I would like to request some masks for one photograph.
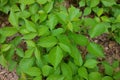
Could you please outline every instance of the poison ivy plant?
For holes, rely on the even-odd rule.
[[[71,0],[65,1],[67,0],[0,0],[0,12],[7,14],[8,18],[9,24],[2,27],[0,25],[0,64],[7,68],[11,71],[16,69],[17,73],[20,77],[20,80],[49,80],[120,80],[120,71],[116,72],[115,73],[114,68],[118,68],[120,63],[119,61],[115,61],[111,65],[104,61],[105,55],[103,50],[101,46],[93,41],[93,39],[105,33],[111,34],[112,38],[116,40],[120,44],[120,27],[119,29],[120,21],[120,7],[117,0],[74,0],[76,1]],[[100,65],[104,68],[104,72],[101,73],[99,69]],[[71,4],[75,2],[79,2],[76,4]],[[98,59],[104,60],[99,62]],[[69,1],[69,4],[65,3]],[[0,18],[1,20],[1,15]]]

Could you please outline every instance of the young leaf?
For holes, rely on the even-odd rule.
[[[103,80],[113,80],[112,77],[108,76],[106,76],[101,79]]]
[[[84,63],[83,62],[82,58],[81,53],[75,45],[72,45],[71,47],[71,51],[72,51],[70,55],[73,57],[74,61],[75,64],[79,66],[80,66]]]
[[[41,72],[39,68],[35,67],[31,67],[27,69],[24,71],[24,72],[29,75],[32,76],[40,76],[41,74]]]
[[[81,14],[79,10],[79,9],[76,8],[72,6],[68,9],[69,15],[69,17],[71,21],[79,20],[77,19],[79,18]]]
[[[116,4],[116,1],[114,0],[101,0],[101,1],[103,4],[104,5],[107,7],[114,6],[112,5]]]
[[[90,0],[90,7],[94,7],[98,5],[100,1],[101,0]]]
[[[48,65],[44,65],[42,68],[42,72],[44,76],[48,76],[51,72],[52,71],[52,67]]]
[[[42,76],[38,76],[33,79],[34,80],[42,80]]]
[[[57,46],[53,48],[52,48],[48,56],[49,60],[49,62],[55,67],[53,68],[57,68],[57,67],[61,61],[63,57],[62,49],[58,46]]]
[[[85,67],[90,68],[95,68],[97,66],[98,62],[96,60],[92,59],[87,59],[84,65]]]
[[[31,33],[24,34],[23,39],[32,39],[36,37],[37,35],[38,34],[33,32]]]
[[[54,30],[52,30],[52,34],[53,36],[57,36],[65,32],[66,31],[62,28],[58,28]]]
[[[29,48],[29,49],[25,51],[25,55],[24,58],[30,58],[33,54],[34,48]]]
[[[91,72],[89,75],[89,80],[101,80],[101,78],[102,78],[100,73],[98,72]]]
[[[18,16],[12,11],[11,11],[8,19],[9,21],[12,25],[17,27],[18,25]]]
[[[113,70],[112,66],[105,62],[102,63],[105,69],[105,74],[112,76],[113,74]]]
[[[5,52],[9,50],[10,49],[12,45],[10,44],[2,44],[1,48],[0,46],[1,50],[0,48],[1,52]]]
[[[55,2],[51,1],[45,5],[44,8],[45,12],[48,13],[52,10],[53,7],[53,3]]]
[[[84,16],[86,16],[90,14],[91,12],[91,8],[90,7],[86,7],[84,11]]]
[[[72,79],[72,71],[69,65],[65,63],[62,63],[61,66],[62,74],[66,77],[64,78],[68,80]],[[68,75],[69,75],[69,76],[68,77]]]
[[[51,75],[45,80],[64,80],[64,76],[60,75],[53,74],[55,75]]]
[[[69,35],[71,38],[72,39],[76,42],[75,43],[81,46],[86,46],[87,45],[89,41],[88,40],[85,36],[80,34],[70,33]]]
[[[71,53],[71,50],[69,46],[63,43],[59,43],[59,44],[61,48],[62,49],[66,52]]]
[[[38,30],[38,35],[41,36],[49,33],[49,28],[46,26],[42,25]]]
[[[40,38],[39,42],[38,40],[38,45],[40,45],[42,47],[48,47],[46,48],[51,47],[52,47],[57,44],[57,39],[56,38],[52,36],[47,36],[49,37]]]
[[[85,78],[87,80],[88,80],[88,73],[86,68],[84,67],[80,67],[78,70],[78,72],[79,76]]]
[[[93,43],[89,43],[89,45],[87,47],[88,52],[97,57],[104,57],[104,53],[101,47],[102,46],[97,45],[99,44]]]
[[[36,32],[36,28],[34,23],[28,20],[25,20],[26,29],[31,32]]]
[[[19,65],[19,69],[20,67],[21,72],[24,71],[29,68],[32,67],[33,63],[34,65],[34,58],[30,58],[24,59],[24,58],[20,61]]]
[[[24,51],[20,48],[16,48],[16,54],[21,57],[24,57]]]
[[[40,4],[45,4],[48,0],[38,0],[36,1]]]
[[[93,38],[102,34],[103,33],[107,32],[107,28],[106,25],[108,24],[104,23],[100,23],[98,24],[90,30],[89,34],[91,38]]]
[[[85,5],[85,0],[80,0],[79,5],[80,7],[84,7]]]
[[[20,3],[23,4],[27,5],[32,4],[36,1],[34,0],[19,0]]]
[[[7,68],[7,61],[3,55],[0,55],[0,63],[2,66]]]

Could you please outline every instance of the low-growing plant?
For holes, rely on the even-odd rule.
[[[0,10],[6,13],[10,12],[9,13],[9,17],[8,19],[11,25],[0,28],[0,64],[12,71],[14,69],[16,69],[18,75],[20,80],[119,80],[120,72],[113,73],[113,67],[119,66],[119,62],[115,62],[112,67],[105,62],[101,62],[97,60],[97,58],[105,58],[104,52],[101,46],[94,42],[88,39],[90,38],[85,35],[89,35],[91,39],[99,36],[104,33],[109,33],[109,27],[115,34],[114,38],[119,42],[119,31],[117,31],[119,27],[113,26],[119,24],[119,9],[117,14],[113,9],[113,15],[115,16],[110,17],[106,14],[110,12],[111,7],[116,9],[118,9],[114,7],[119,7],[119,4],[116,3],[116,0],[79,0],[79,7],[77,8],[72,5],[67,9],[63,4],[64,0],[20,0],[16,1],[10,0],[0,0]],[[79,49],[78,47],[85,47],[87,51],[87,55],[84,57],[81,55],[85,55]],[[105,73],[100,73],[98,64],[102,64],[105,69]],[[93,14],[94,17],[91,17],[92,12]],[[79,8],[83,8],[83,11]],[[111,21],[114,20],[115,22]]]

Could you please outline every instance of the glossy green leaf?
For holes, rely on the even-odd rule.
[[[45,4],[48,0],[38,0],[36,1],[40,4]]]
[[[0,48],[1,52],[5,52],[9,50],[10,49],[12,45],[10,44],[2,44],[2,46]]]
[[[79,76],[84,78],[84,79],[88,80],[88,73],[86,68],[84,67],[80,67],[78,70],[78,72]]]
[[[79,5],[80,7],[84,7],[85,5],[85,0],[80,0]]]
[[[25,51],[25,55],[24,58],[30,58],[33,54],[34,48],[29,48],[29,49]]]
[[[57,44],[57,39],[56,38],[52,36],[47,36],[49,37],[40,38],[39,42],[38,40],[38,45],[42,47],[48,47],[46,48],[51,47],[52,47]]]
[[[41,36],[49,33],[49,28],[48,27],[43,25],[44,26],[41,26],[38,30],[38,35]]]
[[[81,53],[75,45],[72,45],[71,47],[71,51],[72,51],[70,55],[73,57],[74,61],[75,64],[79,66],[80,66],[84,63],[83,62],[82,58]]]
[[[27,30],[31,32],[36,32],[36,28],[35,24],[31,21],[27,20],[25,20],[25,25]]]
[[[87,47],[88,52],[92,54],[93,56],[100,57],[104,57],[104,53],[103,50],[100,45],[99,45],[95,43],[89,43],[89,45]]]
[[[20,61],[19,65],[19,69],[20,67],[21,72],[24,71],[29,68],[32,67],[33,63],[34,65],[34,58],[28,58],[24,59],[24,58]]]
[[[63,57],[62,49],[58,46],[57,46],[53,48],[52,48],[48,56],[49,60],[49,62],[55,67],[53,68],[57,68]]]
[[[101,0],[90,0],[90,7],[94,7],[98,5],[100,1]]]
[[[11,11],[8,19],[9,21],[12,25],[17,27],[18,25],[18,16],[12,11]]]
[[[102,78],[100,73],[98,72],[91,72],[89,75],[89,80],[101,80]]]
[[[79,10],[79,9],[76,8],[72,6],[68,9],[69,15],[69,17],[71,21],[79,20],[77,19],[79,18],[81,14]]]
[[[2,34],[3,35],[4,33],[4,36],[8,37],[13,35],[17,33],[17,29],[13,27],[5,27],[0,29],[0,34]]]
[[[79,34],[71,33],[69,34],[71,38],[72,39],[76,42],[75,43],[81,46],[85,46],[88,45],[88,41],[89,42],[87,38],[83,35]]]
[[[48,13],[52,10],[53,6],[54,1],[53,3],[53,1],[49,2],[44,6],[44,8],[45,12]]]
[[[62,49],[66,52],[71,53],[71,50],[69,46],[63,43],[59,43],[59,44],[61,48]]]
[[[29,75],[32,76],[40,76],[41,74],[41,72],[39,68],[35,67],[31,67],[27,69],[24,71],[24,72]]]
[[[116,4],[116,1],[114,0],[101,0],[101,1],[103,4],[104,5],[107,7],[108,7],[112,6]]]
[[[90,14],[91,12],[91,8],[90,7],[86,7],[84,11],[84,16],[86,16]]]
[[[84,65],[85,67],[90,68],[95,68],[97,66],[98,62],[96,60],[92,59],[87,59]]]
[[[69,65],[65,63],[62,63],[61,66],[62,74],[66,77],[64,78],[68,80],[72,79],[72,71]],[[69,76],[68,77],[68,75],[69,75]]]
[[[51,72],[52,71],[52,67],[48,65],[46,65],[42,67],[42,72],[44,76],[48,76]]]
[[[112,77],[108,76],[106,76],[101,79],[103,80],[113,80]]]
[[[19,0],[19,2],[26,5],[32,4],[36,1],[34,0]]]
[[[107,32],[107,24],[105,23],[100,23],[98,24],[90,30],[89,34],[91,38],[93,38],[102,34],[106,32]]]
[[[30,39],[34,39],[37,35],[37,33],[28,33],[24,35],[23,38],[24,39],[28,39],[26,40]]]
[[[111,65],[105,62],[102,63],[105,69],[105,74],[112,76],[113,74],[113,70],[114,70]]]
[[[24,57],[24,51],[20,48],[16,48],[16,54],[21,57]]]

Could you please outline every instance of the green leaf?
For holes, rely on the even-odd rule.
[[[45,80],[64,80],[64,76],[60,75],[51,75]]]
[[[58,23],[57,18],[55,15],[56,14],[50,14],[48,18],[49,18],[47,24],[49,26],[50,30],[53,30],[57,24]]]
[[[71,50],[69,46],[63,43],[59,43],[59,44],[61,48],[62,49],[66,52],[71,53]]]
[[[7,68],[7,61],[3,55],[0,55],[0,63],[2,66]]]
[[[93,38],[102,34],[106,32],[107,32],[107,24],[105,23],[100,23],[98,24],[90,30],[89,34],[91,38]]]
[[[8,37],[13,35],[17,33],[17,29],[13,27],[5,27],[0,29],[0,34],[3,35],[4,33],[4,36]]]
[[[51,47],[52,47],[56,45],[57,43],[57,39],[56,38],[52,36],[50,36],[41,38],[40,39],[38,42],[38,45],[42,47],[48,47],[46,48]]]
[[[44,7],[45,12],[48,13],[52,10],[53,6],[53,3],[55,2],[51,1],[47,3]]]
[[[91,72],[89,75],[89,80],[101,80],[101,78],[102,78],[100,73],[98,72]]]
[[[99,45],[95,43],[89,43],[89,45],[87,47],[88,52],[97,57],[104,57],[104,53],[103,50],[100,45]]]
[[[29,49],[25,51],[25,55],[24,58],[30,58],[33,54],[34,48],[29,48]]]
[[[52,71],[52,67],[48,65],[44,65],[42,68],[42,72],[44,76],[48,76],[51,72]]]
[[[76,42],[75,43],[81,46],[85,46],[88,45],[88,41],[89,42],[87,38],[83,35],[79,34],[71,33],[69,34],[71,38],[72,39]]]
[[[35,53],[35,57],[39,63],[41,60],[41,54],[39,49],[37,48],[35,48],[34,55]]]
[[[19,0],[20,3],[27,5],[33,4],[35,1],[36,0]]]
[[[10,49],[12,45],[10,44],[2,44],[1,48],[0,46],[1,50],[0,48],[1,52],[5,52],[9,50]]]
[[[75,64],[79,66],[82,66],[83,62],[82,58],[81,53],[75,45],[71,45],[71,51],[72,51],[70,55],[73,57],[74,61]]]
[[[91,12],[91,8],[90,7],[86,7],[84,11],[84,16],[86,16],[90,14]]]
[[[85,78],[87,80],[88,80],[88,73],[86,68],[84,67],[80,67],[78,70],[78,72],[79,76]]]
[[[20,48],[16,48],[16,54],[21,57],[24,57],[24,51]]]
[[[36,77],[32,80],[42,80],[42,76],[38,76],[40,77]]]
[[[24,59],[24,58],[20,61],[19,65],[21,72],[22,72],[31,67],[32,67],[32,66],[34,63],[34,58],[28,58]]]
[[[38,35],[41,36],[49,33],[49,28],[46,26],[43,25],[39,27],[41,28],[38,29]]]
[[[84,65],[85,67],[90,68],[95,68],[97,66],[98,62],[96,60],[92,59],[87,59]]]
[[[115,3],[116,5],[116,1],[114,0],[101,0],[101,2],[102,2],[104,6],[109,7],[114,5]]]
[[[41,72],[39,68],[35,67],[31,67],[27,69],[24,71],[24,72],[29,75],[32,76],[40,76],[41,74]]]
[[[93,7],[93,10],[97,15],[99,18],[103,13],[104,9],[102,8],[95,7],[94,9]]]
[[[113,77],[115,80],[120,80],[120,71],[119,71],[115,73]]]
[[[84,7],[85,5],[85,0],[80,0],[79,5],[80,7]]]
[[[23,39],[34,39],[37,35],[38,34],[33,32],[31,33],[24,34]]]
[[[40,4],[45,4],[48,0],[38,0],[36,1]]]
[[[57,47],[52,48],[48,56],[49,60],[49,62],[55,67],[53,68],[57,68],[57,67],[61,61],[63,57],[63,54],[61,48],[59,46],[55,46]]]
[[[59,28],[52,30],[52,34],[53,36],[57,36],[65,32],[66,31],[62,28]]]
[[[35,15],[37,13],[39,9],[39,5],[35,3],[36,4],[32,4],[30,7],[29,5],[29,9],[30,13]]]
[[[26,29],[31,32],[36,32],[36,28],[35,24],[31,21],[25,19],[25,21]]]
[[[39,16],[40,23],[41,22],[45,21],[47,17],[47,13],[45,11],[41,10],[39,12],[40,15]]]
[[[18,25],[18,16],[12,11],[11,11],[8,19],[9,21],[12,25],[17,27]]]
[[[62,73],[65,77],[66,80],[68,80],[72,79],[72,71],[69,65],[65,63],[62,63],[61,66]],[[69,75],[69,76],[68,77],[68,75]]]
[[[79,10],[79,9],[76,8],[72,6],[68,9],[69,15],[69,17],[71,21],[75,21],[79,19],[77,18],[79,18],[81,14]]]
[[[103,80],[113,80],[112,77],[108,76],[106,76],[101,79]]]
[[[31,40],[27,40],[26,43],[27,43],[27,47],[36,47],[36,46],[35,42]]]
[[[113,70],[112,66],[105,62],[103,62],[102,65],[104,66],[105,70],[105,74],[112,76],[113,74]]]
[[[90,7],[94,7],[98,5],[100,1],[101,0],[90,0]]]

